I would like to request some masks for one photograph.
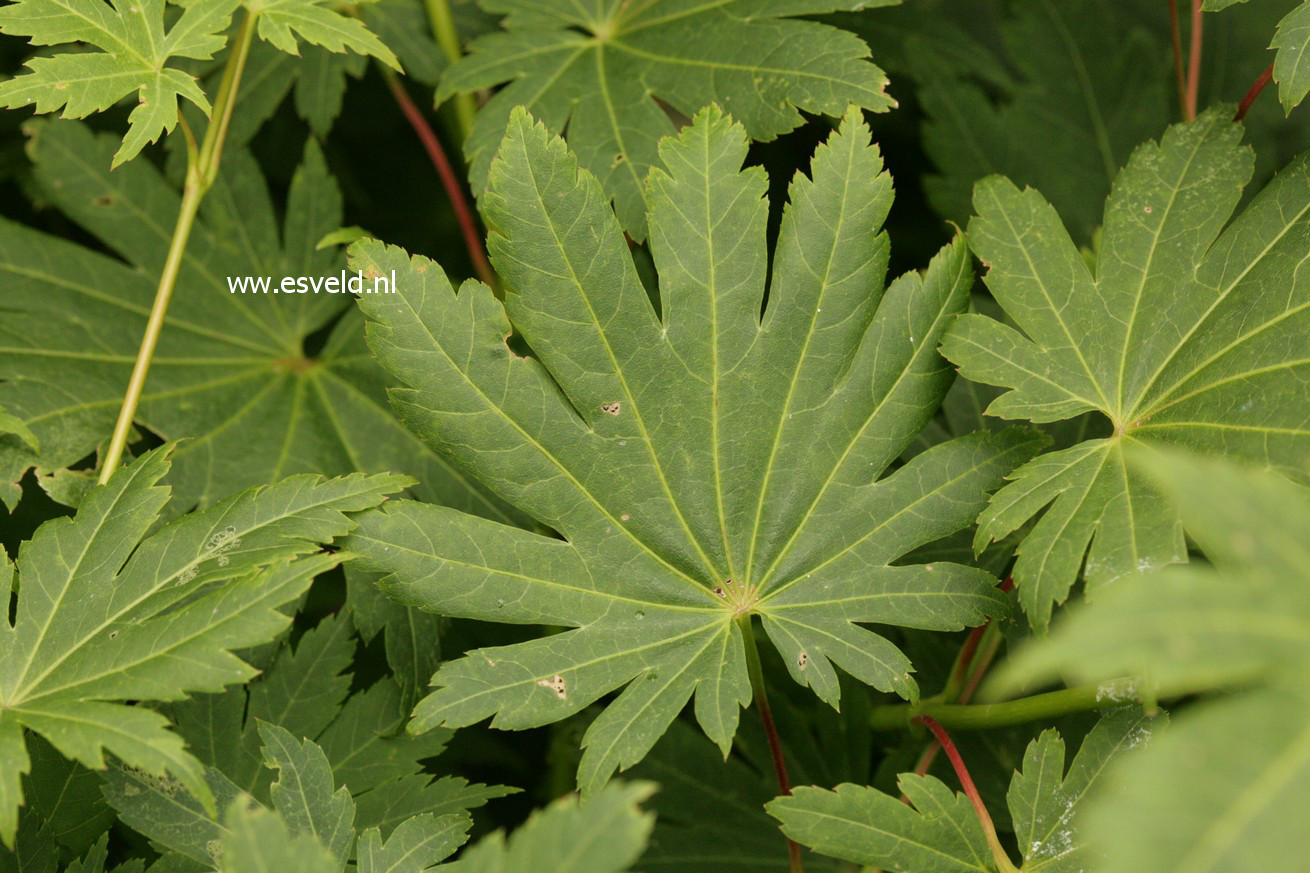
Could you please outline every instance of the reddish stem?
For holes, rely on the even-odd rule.
[[[762,693],[755,693],[754,700],[767,740],[780,793],[785,796],[792,795],[792,789],[779,733],[766,695]],[[789,839],[787,843],[791,870],[800,871],[804,867],[799,844]]]
[[[918,716],[913,720],[927,727],[944,750],[954,769],[963,791],[971,802],[991,848],[998,867],[1004,873],[1016,870],[1000,843],[994,825],[983,801],[957,748],[944,728],[935,720],[927,716]]]
[[[1177,0],[1168,0],[1171,30],[1171,41],[1180,110],[1186,118],[1187,113],[1186,90],[1186,84],[1183,59],[1180,23],[1177,4]]]
[[[991,624],[990,618],[986,623],[971,630],[956,660],[949,687],[962,689],[953,702],[966,705],[975,693],[999,648],[999,638],[984,651],[975,666],[974,661],[979,646]],[[934,739],[925,747],[913,770],[916,775],[923,775],[927,773],[941,748],[940,744]],[[1013,576],[1007,576],[998,589],[1008,594],[1014,587]],[[902,793],[900,800],[908,804],[910,799]]]
[[[1263,90],[1271,81],[1274,67],[1272,62],[1264,71],[1243,97],[1234,116],[1234,122],[1242,121]]]
[[[1184,113],[1186,122],[1196,118],[1202,51],[1203,17],[1202,0],[1192,0],[1192,22],[1190,46],[1188,57],[1188,70],[1186,100]]]
[[[421,111],[409,96],[402,82],[395,76],[388,73],[385,77],[395,100],[424,147],[442,182],[459,223],[466,247],[478,278],[489,286],[495,287],[496,280],[484,250],[480,233],[459,179],[449,161],[439,140]]]

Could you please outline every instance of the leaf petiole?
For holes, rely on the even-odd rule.
[[[999,873],[1019,873],[1001,844],[993,823],[982,799],[958,750],[943,727],[930,716],[917,716],[914,720],[928,728],[933,734],[947,755],[961,784],[961,788],[972,803],[993,855]]]
[[[752,694],[767,740],[781,796],[790,796],[792,792],[784,752],[768,700],[758,648],[754,636],[750,615],[746,612],[738,621],[743,639]],[[799,844],[788,838],[787,843],[791,873],[803,873],[804,867]]]
[[[463,53],[461,41],[447,0],[424,0],[434,37],[446,56],[449,63],[453,64],[461,58]],[[461,92],[453,96],[454,112],[462,149],[472,131],[475,112],[474,95],[470,92]]]
[[[895,704],[874,707],[869,720],[875,729],[894,729],[908,727],[920,717],[929,717],[948,727],[968,730],[997,728],[1057,717],[1073,713],[1109,708],[1127,703],[1127,697],[1116,688],[1114,682],[1100,685],[1069,688],[996,703],[978,704],[953,704],[925,701],[917,705]]]
[[[221,79],[210,122],[203,141],[197,150],[194,137],[184,119],[179,121],[186,139],[188,163],[182,199],[168,251],[146,327],[98,478],[100,484],[106,483],[120,464],[133,423],[192,228],[201,202],[217,177],[223,145],[230,124],[234,103],[255,31],[257,12],[247,10],[238,30]]]

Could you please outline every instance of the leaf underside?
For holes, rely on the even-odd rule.
[[[968,378],[1009,389],[989,406],[989,415],[1040,422],[1058,421],[1091,411],[1110,420],[1114,434],[1040,456],[1018,470],[979,519],[975,548],[1009,535],[1040,514],[1020,545],[1013,573],[1025,611],[1034,627],[1043,629],[1082,571],[1091,594],[1126,575],[1186,559],[1180,521],[1149,480],[1126,463],[1125,448],[1177,446],[1246,458],[1296,474],[1310,447],[1310,287],[1292,267],[1310,255],[1310,155],[1292,162],[1229,224],[1251,169],[1251,151],[1239,145],[1241,128],[1214,109],[1137,150],[1112,187],[1094,271],[1090,268],[1040,194],[995,177],[979,182],[969,234],[972,249],[988,266],[987,285],[1017,329],[980,314],[961,317],[947,335],[942,350]]]
[[[741,167],[749,141],[743,129],[712,107],[661,148],[663,165],[650,176],[650,239],[660,278],[659,316],[645,292],[602,187],[543,126],[516,112],[485,195],[493,259],[509,287],[503,304],[476,281],[455,293],[437,265],[369,240],[352,247],[352,265],[367,272],[397,272],[399,293],[361,298],[377,358],[405,387],[392,391],[393,406],[414,431],[509,502],[564,537],[549,538],[435,506],[400,501],[366,517],[348,543],[394,599],[442,614],[506,622],[561,625],[574,630],[513,646],[478,650],[442,666],[410,729],[467,725],[493,715],[497,727],[522,728],[557,721],[624,687],[584,736],[579,781],[588,791],[641,758],[693,694],[700,726],[726,753],[749,694],[743,638],[755,613],[796,680],[837,705],[837,666],[878,689],[917,696],[907,657],[865,622],[945,630],[976,624],[1006,608],[992,575],[960,564],[892,566],[907,551],[968,525],[999,478],[1034,452],[1041,440],[1024,430],[977,434],[937,446],[882,477],[934,411],[952,376],[934,349],[947,322],[965,306],[971,276],[964,246],[957,240],[922,275],[909,274],[882,291],[888,243],[878,229],[890,203],[890,182],[854,108],[794,184],[775,253],[767,307],[760,313],[766,277],[766,176]],[[514,330],[533,351],[519,358],[504,340]]]

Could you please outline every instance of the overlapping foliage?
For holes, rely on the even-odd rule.
[[[1308,843],[1310,387],[1310,128],[1295,110],[1310,90],[1307,0],[997,0],[374,0],[356,5],[309,0],[15,0],[1,9],[0,122],[0,589],[0,873],[493,873],[968,871],[979,873],[1301,873]],[[398,280],[383,294],[326,294],[343,271]],[[283,276],[318,290],[281,294]]]

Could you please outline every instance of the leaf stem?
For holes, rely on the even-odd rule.
[[[188,162],[182,200],[167,254],[145,330],[98,478],[100,484],[106,483],[121,462],[184,256],[186,247],[201,201],[217,177],[223,144],[230,124],[234,103],[253,38],[257,12],[246,10],[227,60],[204,139],[198,150],[193,136],[184,119],[179,118],[186,141]]]
[[[971,700],[1002,644],[1003,637],[998,624],[989,618],[985,624],[972,629],[961,648],[944,689],[933,701],[944,703],[966,704]],[[917,762],[913,772],[919,776],[927,773],[941,748],[940,744],[934,739],[926,746]],[[1008,574],[999,587],[1002,592],[1009,593],[1013,588],[1013,577]],[[901,799],[905,804],[910,802],[908,796],[902,794]]]
[[[411,98],[399,78],[389,70],[383,69],[383,74],[397,104],[420,140],[437,172],[445,189],[460,226],[465,245],[478,278],[493,289],[497,287],[496,277],[489,263],[473,213],[465,196],[461,181],[454,171],[438,138],[421,111]]]
[[[425,4],[435,40],[444,52],[449,62],[453,64],[461,58],[463,53],[462,44],[447,0],[425,0]],[[457,93],[453,99],[455,118],[459,130],[461,146],[471,134],[476,110],[472,93]]]
[[[744,614],[738,623],[743,637],[748,673],[754,701],[766,736],[781,795],[786,796],[793,794],[782,745],[769,703],[759,654],[749,614]],[[803,873],[804,867],[799,844],[789,839],[787,841],[791,873]]]
[[[1202,0],[1192,0],[1192,23],[1188,56],[1188,69],[1186,99],[1184,110],[1184,119],[1190,122],[1196,118],[1202,53],[1203,19]]]
[[[930,716],[917,716],[915,721],[924,725],[930,730],[945,752],[955,771],[964,792],[973,805],[1000,873],[1019,873],[1001,844],[991,818],[982,799],[958,750],[943,727]]]
[[[967,730],[996,728],[1052,718],[1072,713],[1109,708],[1126,702],[1121,694],[1106,693],[1106,685],[1069,688],[996,703],[978,704],[955,704],[927,701],[916,704],[895,704],[874,707],[869,720],[875,729],[888,730],[909,727],[919,716],[927,716],[948,727]]]
[[[1271,62],[1243,97],[1234,116],[1234,122],[1243,121],[1252,106],[1263,90],[1271,80],[1274,66]]]
[[[1182,47],[1180,22],[1177,4],[1178,0],[1168,0],[1171,32],[1171,42],[1176,82],[1177,94],[1181,113],[1185,118],[1187,114],[1186,83]]]

